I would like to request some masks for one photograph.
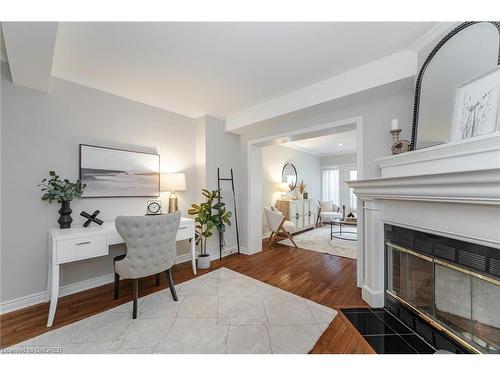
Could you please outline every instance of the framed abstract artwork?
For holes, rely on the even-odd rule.
[[[80,179],[83,184],[87,184],[83,196],[84,198],[97,197],[158,197],[160,194],[160,156],[156,154],[126,150],[82,144],[80,144]]]
[[[457,88],[455,99],[453,120],[451,129],[450,140],[453,141],[462,140],[483,135],[494,132],[499,129],[500,113],[500,68],[498,67],[493,70],[462,85]]]

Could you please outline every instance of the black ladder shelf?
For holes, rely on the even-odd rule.
[[[217,187],[219,191],[221,188],[221,181],[231,181],[231,187],[233,195],[234,213],[234,217],[236,229],[236,234],[237,246],[238,254],[240,254],[240,249],[239,232],[238,228],[237,209],[234,182],[233,168],[230,169],[230,178],[220,178],[220,168],[217,168],[217,180],[218,178]],[[222,251],[224,243],[223,236],[223,232],[219,232],[219,241],[220,261],[222,258]],[[220,196],[217,201],[220,203]]]

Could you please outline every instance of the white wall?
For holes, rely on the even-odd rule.
[[[353,164],[357,163],[357,155],[356,153],[352,153],[350,154],[345,154],[335,155],[325,156],[321,157],[321,165],[324,166],[332,166],[346,164]]]
[[[320,163],[321,158],[315,155],[280,145],[267,146],[262,148],[262,171],[263,207],[274,203],[281,197],[281,193],[277,189],[277,184],[281,183],[282,170],[284,165],[288,162],[293,163],[297,170],[298,183],[303,180],[306,185],[306,190],[310,199],[320,199],[321,173]],[[269,232],[264,219],[263,221],[263,234]]]
[[[211,116],[203,116],[197,120],[197,168],[200,178],[198,181],[198,189],[205,188],[209,190],[213,190],[217,189],[217,168],[220,168],[220,174],[222,178],[230,178],[230,169],[233,169],[237,210],[241,210],[243,206],[245,189],[243,189],[242,182],[246,171],[242,165],[240,136],[225,131],[225,121]],[[227,230],[226,235],[226,247],[230,253],[236,248],[236,222],[234,217],[235,213],[231,192],[231,184],[227,181],[222,181],[221,186],[223,200],[233,215],[232,224]],[[217,232],[214,232],[214,236],[207,242],[207,252],[215,259],[219,256],[219,241]],[[244,246],[242,233],[245,227],[242,224],[241,211],[238,214],[240,237],[240,244]],[[198,202],[203,199],[198,190],[197,195]]]
[[[359,116],[363,116],[363,131],[361,135],[363,147],[362,154],[362,168],[365,178],[376,177],[380,176],[380,171],[375,161],[378,158],[391,155],[392,136],[389,132],[391,119],[398,118],[402,131],[400,135],[402,139],[409,139],[411,135],[411,125],[413,97],[413,79],[407,79],[366,91],[317,106],[311,107],[298,113],[293,113],[262,123],[247,127],[241,131],[246,141],[258,139],[297,130],[306,130],[310,127]]]
[[[205,117],[201,117],[196,120],[195,152],[196,164],[196,187],[195,196],[197,201],[202,198],[201,189],[204,189],[206,186],[206,161],[207,157],[206,152],[206,121]]]
[[[48,258],[47,233],[49,227],[56,226],[58,206],[40,200],[41,194],[37,186],[50,170],[56,170],[61,176],[74,180],[78,178],[78,145],[84,143],[139,150],[156,151],[161,155],[161,170],[186,172],[188,191],[178,193],[180,208],[185,215],[188,205],[194,201],[196,188],[195,155],[195,120],[173,113],[58,79],[53,79],[51,92],[47,94],[12,84],[7,65],[2,63],[1,91],[2,122],[1,157],[1,251],[1,302],[43,291],[46,287]],[[99,208],[102,220],[113,220],[118,214],[133,215],[143,215],[147,198],[101,198],[76,200],[72,203],[74,224],[80,224],[84,220],[79,215],[81,210],[92,211]],[[112,257],[124,249],[113,249],[110,256],[73,263],[62,266],[61,286],[112,273]]]

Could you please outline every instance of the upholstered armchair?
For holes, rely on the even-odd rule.
[[[133,319],[137,318],[138,279],[157,274],[157,286],[159,280],[158,275],[162,272],[166,272],[168,284],[174,301],[178,300],[172,277],[171,268],[174,264],[176,253],[176,237],[180,222],[180,211],[169,215],[146,216],[120,216],[115,219],[115,227],[126,243],[127,253],[114,259],[115,279],[115,300],[119,296],[119,279],[133,279],[134,283],[133,306]]]
[[[271,230],[271,235],[269,239],[270,248],[279,237],[286,238],[290,239],[294,246],[297,247],[295,242],[291,233],[295,231],[296,227],[294,223],[290,221],[286,220],[285,216],[281,212],[274,208],[269,207],[265,207],[264,209],[266,221],[269,229]]]
[[[333,202],[329,201],[325,201],[323,202],[318,202],[318,215],[316,224],[322,227],[324,223],[328,222],[334,219],[342,219],[344,215],[340,212],[340,208],[336,206]]]

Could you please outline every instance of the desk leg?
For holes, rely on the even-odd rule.
[[[52,262],[52,243],[51,238],[49,235],[48,248],[48,269],[47,280],[45,297],[44,302],[49,302],[52,289],[51,285],[52,283],[52,267],[53,269]]]
[[[192,258],[191,263],[192,261],[192,266],[193,274],[195,275],[197,274],[196,269],[196,250],[195,243],[196,245],[195,237],[194,237],[190,239],[191,251]]]
[[[57,306],[59,290],[59,264],[53,264],[51,268],[51,279],[50,289],[51,293],[50,298],[50,305],[47,326],[48,327],[52,326],[54,319]]]

